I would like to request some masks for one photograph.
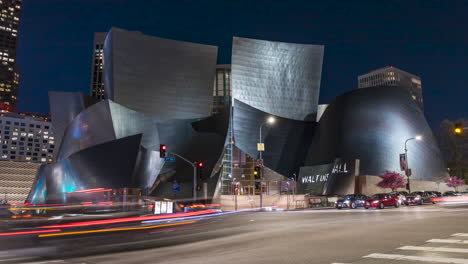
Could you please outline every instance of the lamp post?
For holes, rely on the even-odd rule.
[[[271,125],[275,123],[275,119],[273,116],[269,116],[266,121],[261,124],[259,128],[259,142],[257,146],[257,150],[259,151],[259,158],[261,166],[260,181],[260,208],[264,207],[263,206],[263,199],[262,194],[263,190],[262,189],[263,171],[263,166],[262,153],[264,150],[264,143],[262,143],[262,127],[267,124]]]
[[[417,136],[410,138],[406,139],[405,144],[405,149],[404,147],[405,152],[406,164],[406,168],[405,173],[407,177],[408,191],[410,193],[411,193],[410,184],[410,180],[409,165],[407,151],[407,142],[411,140],[422,140],[422,136],[418,135]]]

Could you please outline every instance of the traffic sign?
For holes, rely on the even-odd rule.
[[[164,156],[164,161],[169,162],[175,162],[176,158],[173,156],[166,156],[165,158]]]
[[[181,188],[180,184],[176,183],[173,183],[172,186],[172,191],[175,192],[179,192]]]

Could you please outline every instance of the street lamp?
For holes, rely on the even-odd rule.
[[[260,208],[264,207],[263,206],[262,188],[263,168],[262,152],[265,150],[264,143],[262,143],[262,127],[267,124],[271,125],[275,123],[276,119],[274,118],[276,117],[270,116],[266,119],[266,121],[261,124],[259,128],[259,142],[257,146],[257,150],[259,151],[259,160],[261,164],[260,183]]]
[[[407,142],[411,140],[422,140],[422,136],[421,135],[417,135],[417,136],[410,138],[406,139],[405,144],[405,150],[406,168],[405,173],[407,177],[408,191],[410,193],[411,193],[410,186],[410,176],[409,169],[410,171],[407,152]]]
[[[266,121],[261,124],[259,128],[259,143],[257,149],[258,147],[259,155],[259,159],[262,160],[262,153],[264,150],[264,143],[262,143],[262,127],[267,124],[271,125],[275,123],[275,117],[271,116],[269,117],[268,117]]]

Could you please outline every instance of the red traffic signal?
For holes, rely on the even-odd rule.
[[[163,144],[161,144],[160,147],[160,158],[162,158],[166,157],[166,154],[167,146]]]
[[[196,169],[198,178],[200,178],[200,180],[203,176],[203,162],[195,162],[196,166]]]

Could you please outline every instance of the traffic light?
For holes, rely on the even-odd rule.
[[[463,127],[461,123],[455,123],[454,132],[457,135],[461,135],[463,132]]]
[[[160,158],[165,158],[166,156],[166,154],[167,146],[163,144],[161,144],[160,147]]]
[[[196,164],[197,170],[197,174],[198,178],[202,179],[200,178],[202,178],[203,170],[203,162],[197,162]]]
[[[254,169],[254,176],[256,180],[262,179],[261,178],[261,167],[259,166],[255,166]]]
[[[201,191],[202,188],[201,185],[197,185],[196,188],[197,191]]]

